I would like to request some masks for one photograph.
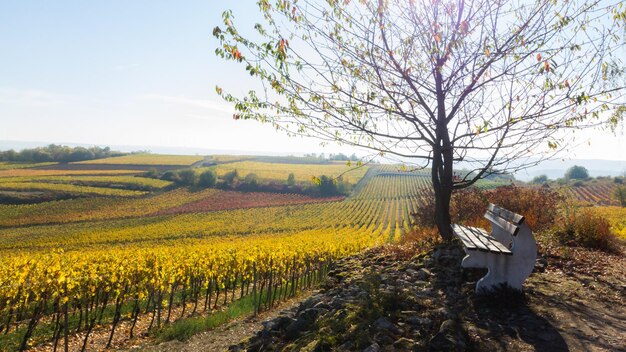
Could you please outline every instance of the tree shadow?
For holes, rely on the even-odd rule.
[[[486,269],[462,269],[460,266],[464,253],[458,245],[447,245],[437,248],[433,257],[437,263],[436,268],[433,272],[435,287],[444,292],[446,305],[458,314],[459,323],[463,324],[469,339],[468,349],[478,351],[486,350],[495,351],[504,351],[517,350],[525,344],[532,346],[535,351],[570,351],[566,341],[557,329],[550,321],[533,310],[529,304],[527,295],[506,287],[497,290],[489,294],[478,294],[474,292],[476,282],[486,274]]]
[[[486,336],[491,344],[498,344],[501,349],[506,350],[510,349],[509,345],[516,340],[522,341],[527,344],[533,346],[535,351],[571,351],[564,338],[559,331],[547,318],[542,316],[532,309],[529,304],[529,297],[525,294],[507,287],[502,287],[489,294],[476,294],[470,298],[472,312],[469,316],[472,322],[477,328],[487,332]]]

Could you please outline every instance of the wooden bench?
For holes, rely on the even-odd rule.
[[[507,286],[521,291],[523,283],[533,270],[537,254],[537,245],[530,229],[524,222],[523,216],[490,203],[484,217],[492,223],[491,234],[480,228],[464,226],[456,224],[452,225],[454,234],[461,240],[466,254],[460,265],[464,268],[488,268],[488,273],[476,283],[476,293],[487,293],[499,287]]]

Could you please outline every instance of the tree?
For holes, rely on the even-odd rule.
[[[295,175],[292,173],[291,172],[288,176],[287,181],[287,185],[290,186],[294,186],[296,184]]]
[[[582,180],[589,178],[589,174],[587,169],[584,167],[576,165],[574,165],[567,170],[565,174],[565,178],[569,180],[571,179]]]
[[[210,170],[206,170],[200,174],[198,182],[198,185],[202,187],[211,187],[215,186],[217,179],[217,177],[214,171]]]
[[[545,175],[539,175],[533,178],[532,183],[538,184],[542,184],[548,181],[548,179],[547,175],[543,174]]]
[[[216,85],[216,92],[235,107],[234,119],[253,119],[269,123],[291,135],[313,136],[329,141],[361,147],[376,153],[413,160],[414,167],[430,167],[436,207],[436,223],[443,239],[451,239],[450,202],[452,191],[470,186],[491,173],[512,172],[535,165],[566,147],[564,139],[571,130],[608,123],[612,128],[624,119],[624,67],[620,59],[624,52],[623,30],[626,25],[626,10],[618,0],[524,1],[517,0],[365,1],[279,1],[262,0],[257,3],[265,21],[255,24],[252,34],[236,25],[233,11],[223,12],[223,27],[214,27],[213,34],[220,42],[216,55],[240,63],[259,85],[244,95],[228,92]],[[464,167],[469,171],[461,176],[454,173]]]

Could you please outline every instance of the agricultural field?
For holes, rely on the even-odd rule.
[[[614,195],[615,190],[618,185],[613,182],[605,180],[600,181],[594,180],[596,182],[585,182],[580,185],[568,185],[560,188],[565,196],[579,202],[584,205],[616,206],[620,205]]]
[[[254,280],[267,289],[282,290],[304,284],[324,270],[329,261],[385,242],[398,240],[409,226],[408,214],[422,195],[418,189],[428,185],[425,177],[387,174],[378,175],[382,170],[372,168],[356,193],[347,199],[328,199],[316,200],[300,195],[273,195],[264,197],[260,194],[209,189],[198,191],[176,189],[151,196],[128,199],[110,197],[66,200],[32,205],[0,206],[0,280],[0,320],[3,330],[8,331],[7,346],[16,347],[26,339],[30,345],[60,339],[58,335],[48,333],[66,324],[82,338],[88,337],[94,327],[89,323],[99,309],[89,311],[82,308],[90,305],[113,311],[112,316],[104,317],[104,326],[113,327],[157,315],[158,324],[168,319],[169,306],[179,310],[193,303],[193,311],[201,300],[231,290],[248,292]],[[389,196],[397,186],[409,190],[405,198],[397,193],[391,203]],[[130,337],[119,331],[113,341],[124,341]],[[122,319],[115,319],[116,313],[125,309],[131,312]],[[29,330],[29,322],[35,322],[35,327]]]
[[[209,169],[215,170],[218,176],[222,176],[230,171],[237,170],[240,177],[244,177],[248,174],[254,173],[262,180],[268,181],[285,182],[291,172],[294,174],[297,183],[310,183],[311,177],[325,175],[335,177],[342,175],[344,181],[350,183],[355,184],[366,174],[368,167],[366,166],[354,169],[354,166],[349,166],[344,162],[339,162],[319,164],[305,164],[281,163],[254,161],[239,161],[235,162],[225,163],[210,167]]]
[[[57,163],[52,162],[32,163],[28,163],[8,162],[0,162],[0,170],[7,170],[16,169],[31,168],[35,167],[46,166],[54,165]]]
[[[42,182],[54,184],[70,184],[94,186],[101,186],[106,187],[112,185],[120,187],[126,187],[149,190],[160,189],[169,186],[173,182],[164,180],[143,177],[127,176],[113,176],[109,175],[105,176],[80,176],[64,176],[43,176],[21,177],[0,177],[0,189],[2,184],[9,183],[19,184],[20,183],[27,184],[35,182]]]
[[[32,169],[14,169],[0,170],[0,178],[7,177],[25,177],[48,176],[80,175],[128,175],[137,174],[139,171],[131,170],[78,170],[56,169]]]
[[[113,196],[119,196],[123,197],[144,195],[147,192],[130,190],[101,187],[83,186],[61,183],[35,182],[2,182],[0,185],[0,190],[17,191],[24,191],[28,192],[33,191],[49,191],[61,193],[83,194],[88,195]]]
[[[77,162],[73,164],[100,164],[107,165],[105,164],[122,165],[156,165],[179,166],[190,166],[195,163],[204,160],[204,156],[178,155],[147,154],[132,154],[123,156]]]
[[[409,172],[396,165],[373,165],[350,171],[343,176],[356,185],[349,197],[319,198],[302,195],[175,187],[168,181],[125,175],[33,175],[0,177],[0,189],[66,189],[73,192],[98,190],[103,193],[94,198],[80,198],[21,205],[0,205],[0,333],[5,334],[0,343],[0,350],[12,350],[28,345],[47,350],[66,342],[75,349],[87,348],[124,347],[133,337],[164,325],[175,319],[199,312],[209,314],[220,310],[238,297],[253,300],[256,309],[271,307],[275,301],[295,295],[299,288],[308,287],[322,275],[333,260],[383,243],[399,241],[413,226],[412,214],[432,195],[428,171]],[[212,166],[219,174],[235,169],[242,175],[252,172],[263,178],[284,182],[290,172],[306,181],[313,175],[338,175],[350,169],[344,163],[300,164],[219,158],[206,161],[222,163]],[[600,210],[610,215],[615,229],[624,229],[622,210],[606,207]],[[141,188],[145,191],[117,188],[111,185]]]

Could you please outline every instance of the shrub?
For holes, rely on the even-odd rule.
[[[602,250],[610,252],[618,252],[619,249],[617,237],[611,232],[610,223],[606,218],[589,210],[577,211],[579,210],[572,211],[570,208],[559,220],[557,225],[554,229],[553,235],[563,244]]]
[[[451,201],[451,219],[453,223],[462,223],[466,225],[489,228],[489,223],[483,216],[489,203],[493,203],[509,210],[523,215],[527,224],[533,231],[537,231],[549,228],[557,216],[558,206],[562,199],[559,193],[548,188],[541,188],[521,187],[511,185],[500,187],[487,191],[476,188],[471,188],[454,192]],[[416,222],[419,226],[428,228],[434,226],[435,201],[432,197],[422,203],[414,215]]]
[[[178,173],[173,171],[166,171],[161,177],[161,179],[170,181],[177,182],[180,180]]]
[[[539,188],[519,187],[512,185],[510,186],[500,187],[494,190],[489,191],[488,198],[490,202],[522,215],[525,217],[525,221],[533,231],[543,230],[551,227],[558,214],[558,206],[563,201],[563,197],[556,191],[546,188]]]
[[[190,169],[184,169],[186,170],[182,170],[177,173],[179,179],[177,182],[182,185],[191,186],[195,185],[197,177],[197,176],[194,170]]]
[[[571,186],[578,187],[582,187],[584,184],[585,183],[581,180],[577,180],[571,184],[573,185]]]
[[[215,186],[217,179],[217,177],[214,171],[210,170],[206,170],[199,175],[198,185],[202,187],[211,187]]]
[[[613,180],[614,183],[618,184],[622,184],[624,183],[624,179],[621,177],[615,177]]]
[[[143,174],[144,177],[158,179],[160,175],[157,169],[153,168],[151,168]]]
[[[254,173],[250,173],[245,176],[244,181],[245,184],[251,186],[257,186],[258,184],[258,176]]]
[[[337,183],[331,178],[325,175],[323,175],[319,177],[319,182],[318,186],[319,192],[321,196],[333,196],[339,194],[339,191],[337,187]]]
[[[540,184],[544,183],[548,181],[548,179],[547,175],[543,174],[545,175],[540,175],[533,178],[532,183],[539,184]]]

